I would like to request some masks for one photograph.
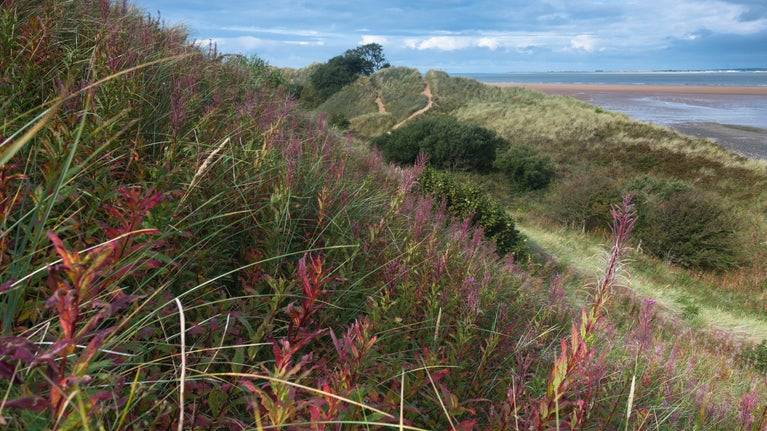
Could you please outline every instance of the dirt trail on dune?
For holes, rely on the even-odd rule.
[[[398,128],[405,123],[414,118],[428,111],[432,107],[433,103],[433,99],[432,94],[429,84],[427,80],[424,90],[421,94],[425,95],[428,99],[427,105],[423,108],[411,114],[409,117],[393,126],[392,131]]]
[[[428,111],[433,105],[433,99],[432,94],[429,83],[427,81],[425,87],[421,94],[427,97],[428,101],[426,106],[418,111],[414,112],[407,118],[394,125],[392,128],[392,130],[399,128],[400,126],[414,118]],[[379,88],[375,101],[378,108],[378,112],[383,114],[387,112],[385,105],[381,97],[381,91]]]
[[[386,109],[381,97],[381,92],[380,88],[377,92],[376,100],[375,101],[378,107],[378,112],[384,114],[382,113],[386,113]]]

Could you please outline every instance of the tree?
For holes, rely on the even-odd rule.
[[[348,50],[344,54],[332,58],[315,70],[309,78],[313,88],[312,90],[307,90],[305,100],[312,107],[317,106],[344,87],[355,81],[359,75],[369,75],[382,68],[390,66],[384,57],[382,45],[371,43]]]
[[[311,75],[310,81],[314,88],[319,103],[326,100],[332,95],[340,90],[345,86],[351,83],[356,79],[358,75],[353,66],[344,56],[336,56],[320,67]]]
[[[353,49],[347,50],[344,57],[354,71],[361,74],[368,76],[379,70],[390,66],[383,53],[383,48],[380,44],[374,43],[370,43]]]

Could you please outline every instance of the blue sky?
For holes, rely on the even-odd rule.
[[[421,70],[436,69],[450,73],[532,71],[610,71],[767,68],[767,2],[763,0],[584,0],[548,0],[538,1],[502,0],[315,0],[136,0],[134,4],[155,16],[159,13],[168,25],[184,24],[191,38],[203,43],[214,40],[220,52],[258,55],[273,65],[283,67],[302,67],[341,54],[347,49],[371,42],[380,43],[391,65],[415,67]]]

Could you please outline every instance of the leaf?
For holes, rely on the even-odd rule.
[[[234,356],[231,366],[233,373],[241,373],[244,362],[244,349],[240,348],[239,349],[235,349]]]
[[[80,376],[84,375],[88,370],[89,364],[90,362],[102,346],[103,341],[108,334],[112,332],[113,328],[108,328],[108,329],[101,331],[94,336],[86,347],[82,352],[73,366],[72,373],[73,375]]]
[[[477,420],[465,420],[456,425],[454,428],[455,431],[470,431],[474,429],[477,424]]]
[[[11,289],[15,280],[12,279],[0,284],[0,293],[2,293]]]
[[[21,337],[0,337],[0,357],[6,357],[7,359],[12,361],[19,360],[26,363],[31,363],[35,360],[36,354],[40,351],[37,346],[26,339]]]
[[[48,231],[47,235],[53,244],[54,248],[59,256],[61,257],[63,264],[66,268],[73,268],[74,265],[79,262],[78,255],[76,252],[72,252],[67,249],[64,245],[62,240],[52,231]]]
[[[226,403],[228,399],[227,395],[219,388],[215,388],[209,392],[207,397],[209,406],[214,416],[219,416]]]
[[[16,408],[33,411],[43,411],[51,407],[49,402],[45,398],[34,396],[29,397],[25,397],[19,398],[12,400],[7,401],[5,404],[6,407]]]
[[[6,361],[0,360],[0,378],[7,380],[10,380],[14,375],[15,366]],[[11,382],[12,384],[17,382]],[[18,380],[18,377],[15,379]]]

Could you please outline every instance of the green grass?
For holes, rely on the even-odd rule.
[[[755,132],[760,133],[764,131],[765,130],[757,127],[753,127],[740,125],[722,124],[722,126],[733,129],[738,130],[740,130],[750,132]]]
[[[500,258],[479,230],[449,216],[428,196],[413,192],[421,167],[387,166],[366,142],[337,132],[322,115],[300,109],[284,84],[293,71],[280,75],[260,59],[217,54],[214,48],[191,46],[182,29],[171,28],[123,4],[48,1],[9,1],[0,5],[0,67],[3,71],[0,146],[0,393],[0,422],[5,429],[212,429],[237,428],[484,429],[550,429],[558,419],[585,429],[625,428],[629,384],[636,379],[629,427],[659,429],[736,429],[759,420],[765,399],[760,376],[741,358],[739,346],[668,319],[656,319],[642,298],[613,293],[624,240],[605,263],[593,238],[570,236],[571,263],[551,261],[544,252],[520,263]],[[426,77],[435,92],[435,113],[449,114],[477,103],[557,104],[536,92],[495,89],[430,71]],[[392,68],[380,90],[401,115],[421,103],[419,77],[411,70]],[[361,81],[347,93],[357,95],[352,127],[383,128],[393,125],[396,114],[371,112],[371,81]],[[758,322],[711,311],[703,294],[682,305],[696,319],[732,318],[731,327],[757,328]],[[503,201],[519,204],[518,219],[536,222],[543,190]],[[531,241],[549,250],[567,234],[530,231]],[[601,282],[599,290],[586,283],[577,269],[580,246],[587,246],[586,270]],[[628,210],[617,217],[626,236]],[[737,206],[746,218],[758,204]],[[464,87],[477,91],[472,94],[444,93]],[[620,129],[639,140],[643,130]],[[722,278],[699,274],[706,283]]]
[[[376,92],[375,83],[372,78],[363,76],[352,84],[345,87],[343,91],[337,92],[317,108],[318,111],[327,112],[333,115],[338,115],[350,120],[359,115],[369,114],[378,112],[378,108],[375,101],[376,97]]]
[[[743,308],[743,298],[729,295],[725,292],[718,292],[715,288],[699,289],[699,285],[683,270],[670,270],[661,262],[635,253],[625,262],[630,288],[640,296],[653,299],[671,316],[683,316],[686,309],[694,315],[689,317],[698,317],[696,324],[700,324],[703,329],[724,331],[752,342],[758,342],[767,338],[767,320],[761,311]],[[545,229],[531,225],[524,226],[520,225],[519,230],[533,243],[552,255],[561,264],[574,269],[587,280],[596,276],[601,271],[603,258],[606,251],[600,241],[585,235],[565,229]]]
[[[427,106],[428,98],[422,94],[425,86],[425,82],[418,70],[401,67],[391,67],[380,70],[371,77],[375,84],[376,88],[380,89],[381,98],[385,106],[387,112],[391,113],[398,123],[404,120],[413,113]]]

